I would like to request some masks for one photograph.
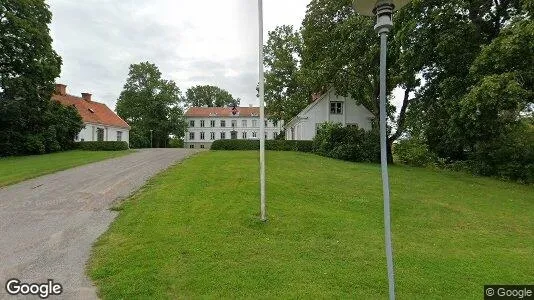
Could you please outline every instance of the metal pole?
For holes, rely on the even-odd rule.
[[[390,206],[390,193],[387,156],[387,123],[386,100],[386,78],[387,70],[386,66],[387,52],[387,39],[388,33],[385,29],[380,32],[381,49],[380,58],[380,127],[381,163],[383,190],[384,204],[384,221],[385,235],[386,253],[390,300],[395,300],[395,289],[394,272],[391,229]]]
[[[265,187],[265,126],[264,122],[265,118],[264,113],[264,69],[263,62],[264,58],[263,47],[263,0],[258,0],[259,28],[259,90],[260,112],[260,214],[261,212],[260,220],[264,222],[267,220],[266,210]]]

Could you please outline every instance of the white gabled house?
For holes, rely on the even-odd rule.
[[[67,85],[62,84],[56,84],[55,91],[52,96],[52,100],[57,101],[65,106],[74,106],[77,110],[81,117],[85,126],[75,138],[75,142],[94,141],[124,141],[129,143],[129,136],[130,126],[106,105],[92,100],[92,95],[88,93],[82,93],[81,97],[71,95],[66,92]]]
[[[344,126],[352,126],[356,125],[360,128],[367,130],[371,130],[374,117],[372,113],[366,108],[360,105],[357,105],[355,100],[350,97],[344,97],[337,95],[335,89],[331,88],[324,94],[311,103],[295,117],[288,122],[285,126],[286,134],[286,140],[313,140],[320,125],[325,122],[340,123]]]

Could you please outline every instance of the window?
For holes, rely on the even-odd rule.
[[[273,121],[273,127],[277,127],[278,125],[278,121],[274,120],[276,121]]]
[[[258,120],[252,120],[252,127],[257,128],[258,126]]]
[[[203,128],[205,127],[205,122],[206,121],[202,120],[200,122],[200,127]]]
[[[122,141],[122,132],[121,131],[117,131],[117,141]]]
[[[316,136],[318,134],[322,125],[321,123],[316,123]]]
[[[206,147],[203,145],[201,145],[200,148],[203,149]]]
[[[215,140],[215,132],[211,132],[210,134],[210,138],[211,140]]]
[[[278,136],[278,133],[277,132],[273,132],[273,139],[275,139],[276,140]]]
[[[205,140],[205,134],[206,133],[202,132],[200,134],[200,140]]]
[[[78,133],[75,137],[75,141],[78,141],[79,139],[79,135]]]
[[[225,120],[221,120],[220,122],[220,126],[222,127],[226,127],[226,121]]]
[[[257,132],[252,132],[252,136],[253,138],[257,138]]]
[[[195,127],[195,121],[193,120],[192,119],[189,123],[189,127]]]
[[[266,119],[264,122],[264,126],[267,127],[268,127],[268,122]]]
[[[104,141],[104,129],[102,128],[97,128],[97,141]]]
[[[221,139],[226,139],[226,132],[221,132],[220,135]]]
[[[242,120],[242,127],[245,128],[247,127],[247,120]]]
[[[231,123],[232,128],[236,128],[237,126],[237,120],[232,120]]]
[[[247,139],[247,132],[242,132],[242,137],[243,139]]]
[[[189,134],[189,138],[190,140],[194,140],[195,138],[195,133],[194,132],[190,132]]]
[[[212,128],[215,127],[216,122],[214,121],[216,120],[211,120],[210,123],[210,125]]]
[[[189,147],[190,149],[194,149],[196,147],[194,145],[190,145]]]
[[[268,135],[266,131],[265,134],[265,139],[268,139]]]
[[[343,102],[330,102],[330,113],[333,114],[343,114]]]

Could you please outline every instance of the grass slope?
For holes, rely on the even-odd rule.
[[[0,187],[5,186],[36,177],[55,172],[90,163],[120,156],[131,153],[133,151],[83,151],[78,150],[41,155],[14,157],[0,158]]]
[[[268,202],[269,223],[263,225],[257,221],[258,201],[258,158],[255,152],[209,152],[200,154],[168,170],[154,179],[139,193],[121,205],[119,217],[94,246],[88,272],[99,288],[99,294],[103,299],[250,298],[336,298],[387,299],[387,280],[383,243],[382,198],[379,166],[338,161],[303,153],[267,152]],[[533,283],[534,223],[534,191],[532,187],[450,172],[436,172],[424,169],[395,166],[390,169],[392,192],[392,216],[398,299],[481,299],[484,284]]]

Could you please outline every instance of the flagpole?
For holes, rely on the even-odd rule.
[[[265,131],[264,98],[264,68],[263,63],[264,59],[263,44],[263,0],[258,0],[259,31],[259,90],[260,112],[260,214],[261,212],[260,220],[264,222],[267,220],[266,210],[265,183]]]

